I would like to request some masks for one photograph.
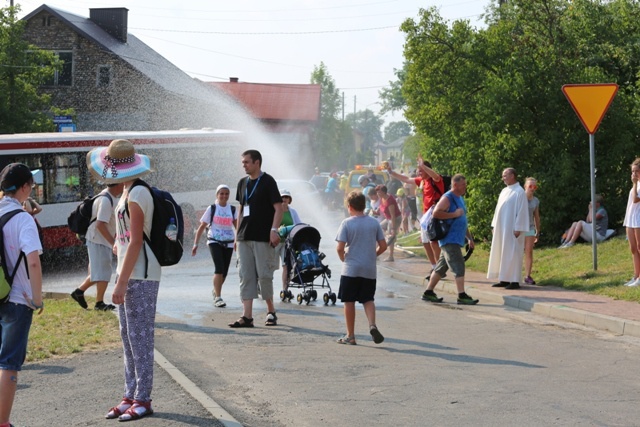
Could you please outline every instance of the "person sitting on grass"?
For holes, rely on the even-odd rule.
[[[356,311],[355,306],[356,300],[362,304],[369,323],[369,331],[376,345],[383,342],[384,338],[376,326],[374,295],[376,290],[376,258],[386,250],[387,246],[382,229],[377,221],[364,213],[366,204],[365,197],[360,191],[353,191],[347,197],[348,209],[350,216],[341,222],[336,238],[338,255],[343,264],[340,281],[338,297],[344,304],[344,311],[346,327],[346,335],[336,341],[340,344],[355,345],[355,321]]]
[[[566,233],[559,248],[568,248],[575,245],[575,243],[579,237],[583,238],[586,242],[593,242],[592,229],[592,206],[590,201],[588,208],[588,213],[585,221],[578,221],[573,223]],[[596,237],[598,242],[602,242],[606,239],[606,235],[608,224],[608,213],[602,205],[603,201],[603,197],[599,194],[595,196],[596,209]]]

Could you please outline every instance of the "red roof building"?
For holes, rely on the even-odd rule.
[[[235,99],[242,105],[275,137],[289,148],[302,153],[306,148],[310,148],[312,133],[320,118],[320,104],[321,86],[317,84],[287,84],[253,83],[239,82],[237,78],[231,78],[229,82],[206,82],[210,85],[224,92]]]

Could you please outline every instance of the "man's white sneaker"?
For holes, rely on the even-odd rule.
[[[633,283],[628,285],[628,287],[636,287],[640,286],[640,278],[636,279]]]
[[[215,307],[221,307],[219,308],[226,307],[226,304],[221,297],[217,297],[214,299],[214,303]]]
[[[625,283],[624,282],[624,286],[630,286],[637,281],[637,278],[632,278],[632,279]]]

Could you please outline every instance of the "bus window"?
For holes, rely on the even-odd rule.
[[[43,156],[44,163],[43,167],[44,175],[44,183],[46,203],[56,203],[73,202],[81,200],[85,197],[93,195],[95,192],[94,185],[88,180],[88,172],[84,160],[85,153],[70,153],[68,154],[59,154]]]

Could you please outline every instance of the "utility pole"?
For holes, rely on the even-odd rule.
[[[344,90],[342,93],[342,122],[344,122],[345,118],[345,99]]]
[[[356,95],[354,95],[354,124],[356,121]]]

